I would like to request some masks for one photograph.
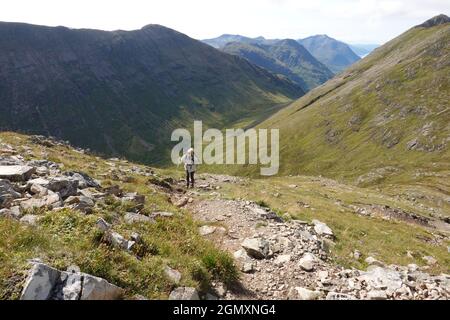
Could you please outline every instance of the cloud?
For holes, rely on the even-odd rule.
[[[43,0],[17,0],[4,2],[0,11],[0,20],[25,22],[49,25],[64,25],[77,28],[86,27],[110,30],[119,29],[132,30],[150,23],[162,24],[199,39],[214,37],[224,33],[234,33],[252,36],[264,36],[270,38],[299,38],[314,34],[328,34],[339,39],[356,42],[385,42],[411,27],[420,23],[435,15],[442,13],[450,14],[450,2],[446,0],[319,0],[312,1],[294,0],[143,0],[67,0],[63,1]]]

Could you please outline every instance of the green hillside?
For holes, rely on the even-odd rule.
[[[262,123],[259,128],[280,128],[281,175],[300,174],[323,175],[347,180],[362,185],[371,185],[379,183],[415,183],[428,186],[447,195],[449,190],[450,153],[448,147],[450,136],[450,112],[448,103],[450,96],[450,23],[445,23],[426,27],[416,27],[383,46],[345,72],[316,89]],[[254,167],[238,168],[239,173],[258,175],[260,170]]]

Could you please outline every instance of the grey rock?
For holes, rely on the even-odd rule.
[[[52,193],[46,196],[39,198],[33,198],[20,202],[20,208],[23,210],[30,210],[34,208],[41,208],[46,207],[50,209],[61,206],[61,199],[59,194],[57,193],[53,193],[52,191]]]
[[[274,264],[278,266],[282,266],[291,261],[291,255],[278,255],[274,261]]]
[[[0,216],[3,216],[19,220],[22,216],[22,214],[19,207],[17,206],[15,206],[8,209],[1,209],[0,212]]]
[[[116,232],[109,232],[107,236],[107,241],[113,246],[120,249],[127,250],[131,250],[135,242],[126,240],[123,236]]]
[[[79,300],[116,300],[121,298],[123,294],[123,289],[115,285],[110,283],[104,279],[87,274],[83,274],[83,287],[82,294]]]
[[[58,280],[60,276],[60,272],[57,270],[46,265],[39,263],[35,263],[32,267],[25,282],[23,290],[20,299],[23,300],[46,300],[51,298],[53,288]]]
[[[122,200],[123,201],[128,201],[133,202],[137,204],[145,204],[145,197],[144,195],[140,195],[136,193],[127,193],[123,195]]]
[[[387,289],[393,291],[397,290],[397,289],[401,288],[403,282],[402,281],[400,273],[396,271],[390,269],[379,267],[373,267],[370,271],[364,272],[358,278],[358,280],[363,281],[363,280],[373,288],[378,289]]]
[[[365,259],[365,261],[368,265],[373,266],[385,267],[384,266],[384,264],[376,259],[372,257],[369,257]]]
[[[317,259],[314,255],[310,253],[307,253],[303,255],[303,256],[299,261],[298,265],[304,270],[309,272],[313,270],[315,266]]]
[[[319,291],[313,291],[305,288],[299,287],[295,287],[291,293],[291,299],[296,300],[316,300],[321,297],[321,292]]]
[[[199,234],[202,236],[206,236],[212,234],[216,231],[217,228],[213,226],[208,226],[206,225],[199,228]]]
[[[68,177],[51,177],[47,178],[39,178],[28,181],[30,185],[39,185],[54,192],[59,193],[62,198],[66,198],[70,196],[74,196],[77,194],[78,182],[77,180],[73,180]]]
[[[334,236],[333,231],[324,223],[317,220],[313,220],[312,223],[314,224],[314,228],[315,232],[319,235]]]
[[[70,208],[86,213],[91,213],[95,203],[92,199],[84,196],[71,196],[63,203],[70,205]]]
[[[79,273],[61,272],[62,288],[58,291],[62,295],[61,300],[79,300],[82,291],[83,285],[83,276]]]
[[[174,283],[177,284],[180,282],[182,276],[181,273],[176,270],[173,269],[168,266],[166,266],[164,270],[165,275]]]
[[[99,188],[101,187],[99,182],[91,177],[85,173],[81,172],[66,172],[65,174],[71,178],[73,180],[79,181],[78,182],[78,186],[80,189],[91,188]]]
[[[268,257],[270,251],[269,242],[262,238],[246,238],[241,245],[246,251],[248,255],[257,259],[264,259]]]
[[[142,223],[152,223],[156,222],[151,218],[147,216],[135,213],[134,213],[129,212],[125,214],[124,219],[127,224]]]
[[[179,287],[174,290],[170,293],[169,300],[200,300],[198,293],[198,292],[195,288],[189,287]]]
[[[15,190],[14,190],[13,186],[9,180],[0,179],[0,207],[5,207],[9,205],[13,199],[16,199],[21,198],[21,194]]]
[[[20,182],[27,181],[35,171],[36,170],[34,167],[19,165],[5,166],[1,165],[0,168],[0,179],[6,179],[13,182]]]
[[[103,218],[99,218],[96,223],[96,227],[101,231],[104,232],[108,232],[106,231],[110,230],[111,226],[110,224],[106,222]]]
[[[28,224],[33,226],[37,225],[38,219],[39,221],[39,216],[35,215],[28,214],[24,216],[20,219],[20,222]]]

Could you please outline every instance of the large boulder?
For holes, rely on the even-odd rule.
[[[23,289],[20,299],[23,300],[113,300],[120,299],[123,294],[123,289],[111,284],[104,279],[76,271],[60,271],[42,263],[35,263],[30,270]]]
[[[198,292],[195,288],[187,287],[179,287],[174,290],[170,293],[169,300],[200,300],[198,293]]]
[[[20,299],[23,300],[49,300],[51,297],[53,288],[56,284],[60,276],[60,271],[59,271],[44,264],[35,263],[29,272],[29,274],[24,286]]]
[[[62,198],[66,198],[70,196],[74,196],[77,194],[78,182],[77,180],[69,179],[71,178],[61,177],[54,177],[50,179],[49,178],[48,184],[44,185],[43,186],[50,190],[54,192],[58,192],[61,196]]]
[[[120,299],[123,294],[123,289],[106,281],[107,280],[87,274],[83,274],[83,288],[80,300],[115,300]]]
[[[387,291],[393,292],[401,288],[403,283],[400,273],[396,271],[389,269],[381,267],[374,267],[369,270],[371,271],[363,272],[358,279],[361,281],[364,281],[373,288],[376,289],[389,290]]]
[[[264,259],[268,257],[270,252],[270,248],[269,243],[268,241],[262,238],[246,238],[241,245],[246,251],[248,255],[254,258],[259,259]]]
[[[33,167],[23,165],[19,165],[5,166],[1,165],[0,168],[0,179],[6,179],[10,181],[19,182],[27,181],[35,171],[36,169]]]

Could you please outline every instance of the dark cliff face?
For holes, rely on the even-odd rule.
[[[302,95],[303,91],[297,86],[247,62],[243,59],[223,53],[173,30],[157,25],[150,25],[135,31],[117,31],[111,32],[83,29],[75,30],[62,27],[55,28],[14,23],[0,23],[0,129],[41,133],[69,140],[73,143],[105,153],[123,155],[140,160],[151,160],[167,155],[170,142],[170,133],[173,128],[190,124],[193,119],[203,120],[208,124],[218,126],[233,122],[252,111],[259,112],[270,106]],[[152,155],[147,154],[156,147]]]

